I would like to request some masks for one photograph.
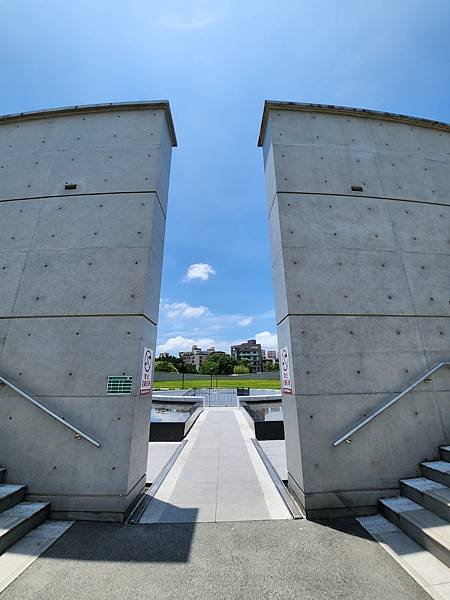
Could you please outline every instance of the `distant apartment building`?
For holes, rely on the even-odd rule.
[[[278,352],[274,350],[264,350],[263,348],[262,353],[263,360],[262,363],[262,370],[265,372],[274,370],[274,366],[277,367],[279,366]]]
[[[216,352],[214,347],[211,347],[204,351],[195,344],[190,352],[180,352],[179,355],[185,364],[191,365],[195,367],[199,371],[203,364],[210,354],[212,354]]]
[[[246,361],[251,371],[257,373],[263,371],[263,358],[261,345],[256,343],[256,339],[251,339],[246,342],[231,347],[231,356],[239,361]]]

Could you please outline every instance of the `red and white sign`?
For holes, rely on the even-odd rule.
[[[281,372],[280,370],[282,391],[287,394],[292,394],[292,386],[290,370],[290,366],[288,348],[284,347],[281,351]]]
[[[143,356],[142,369],[141,381],[140,392],[141,395],[147,394],[151,392],[152,381],[153,367],[153,353],[151,349],[144,347],[144,352]]]

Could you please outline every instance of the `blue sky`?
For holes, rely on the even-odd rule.
[[[256,143],[264,99],[327,103],[378,109],[450,122],[450,2],[446,0],[297,0],[270,2],[263,0],[226,1],[180,0],[154,2],[150,0],[43,0],[0,1],[0,47],[1,65],[0,114],[51,107],[101,102],[168,98],[171,103],[179,144],[173,155],[158,339],[159,350],[175,352],[189,348],[193,342],[229,350],[229,344],[256,336],[267,348],[275,347],[276,343],[262,157]]]

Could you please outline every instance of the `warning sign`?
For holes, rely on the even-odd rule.
[[[141,395],[150,393],[151,389],[152,382],[153,364],[153,353],[151,349],[144,347],[141,381],[140,392]]]
[[[284,347],[281,351],[281,372],[280,370],[282,391],[288,394],[292,394],[292,384],[291,379],[289,357],[288,348]]]

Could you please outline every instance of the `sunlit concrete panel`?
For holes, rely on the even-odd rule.
[[[450,388],[450,371],[442,370],[353,437],[351,443],[333,447],[333,442],[437,363],[450,360],[448,342],[450,331],[450,126],[444,123],[372,111],[318,105],[266,102],[259,143],[263,147],[279,348],[288,347],[293,394],[282,394],[287,423],[286,438],[289,484],[310,516],[365,514],[375,511],[378,497],[396,493],[400,478],[414,475],[419,462],[437,455],[438,445],[449,442],[450,412],[443,399]]]

